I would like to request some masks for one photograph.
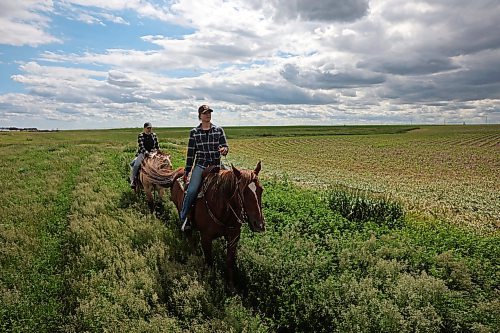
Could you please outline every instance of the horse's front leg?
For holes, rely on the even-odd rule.
[[[202,234],[201,237],[201,243],[205,259],[205,262],[207,266],[212,267],[213,265],[212,245],[212,239],[206,235]]]
[[[227,245],[226,262],[227,272],[227,284],[230,291],[235,291],[235,274],[234,272],[236,267],[236,263],[237,247],[240,236],[239,233],[236,235],[231,235],[226,237]]]

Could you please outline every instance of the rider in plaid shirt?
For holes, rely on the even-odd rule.
[[[136,154],[134,160],[130,163],[131,169],[130,180],[130,184],[131,188],[135,188],[136,184],[135,181],[139,171],[142,162],[147,153],[150,153],[156,150],[159,150],[159,146],[158,139],[156,133],[152,132],[152,126],[150,122],[146,122],[144,125],[144,130],[138,136],[138,146]]]
[[[222,128],[211,123],[211,113],[214,111],[206,105],[203,105],[198,108],[199,117],[201,124],[190,131],[185,170],[184,181],[187,182],[189,172],[191,176],[183,204],[183,208],[180,214],[180,218],[182,226],[182,231],[191,228],[187,219],[187,214],[197,195],[198,189],[201,184],[202,178],[202,173],[205,168],[212,165],[217,166],[221,166],[221,155],[225,156],[228,152],[228,147],[224,131]]]
[[[185,171],[188,175],[192,168],[194,162],[196,159],[196,164],[205,168],[211,165],[220,165],[221,154],[220,149],[222,147],[228,147],[223,129],[213,124],[210,124],[210,129],[206,130],[202,129],[202,124],[201,124],[190,131]]]

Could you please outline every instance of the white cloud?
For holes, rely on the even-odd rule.
[[[46,31],[50,22],[46,14],[53,10],[52,1],[45,1],[28,0],[24,1],[4,1],[0,2],[0,44],[4,44],[16,46],[21,46],[25,45],[36,46],[51,43],[59,43],[62,41]]]
[[[110,0],[106,1],[96,0],[65,0],[63,4],[66,8],[75,11],[82,10],[82,8],[98,8],[107,11],[123,11],[128,10],[136,12],[141,17],[145,17],[157,19],[164,21],[170,21],[176,18],[170,13],[169,9],[163,4],[155,4],[154,1],[138,0]]]

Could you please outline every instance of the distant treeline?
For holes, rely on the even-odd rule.
[[[9,127],[0,127],[0,131],[16,131],[35,132],[56,132],[60,130],[56,129],[58,130],[40,130],[36,128],[27,128]]]

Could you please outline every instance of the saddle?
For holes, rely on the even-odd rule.
[[[202,198],[210,185],[217,177],[208,177],[211,175],[219,174],[220,168],[219,166],[208,166],[202,173],[202,183],[198,190],[197,198]],[[187,190],[186,184],[179,178],[178,181],[184,193],[185,194]]]

